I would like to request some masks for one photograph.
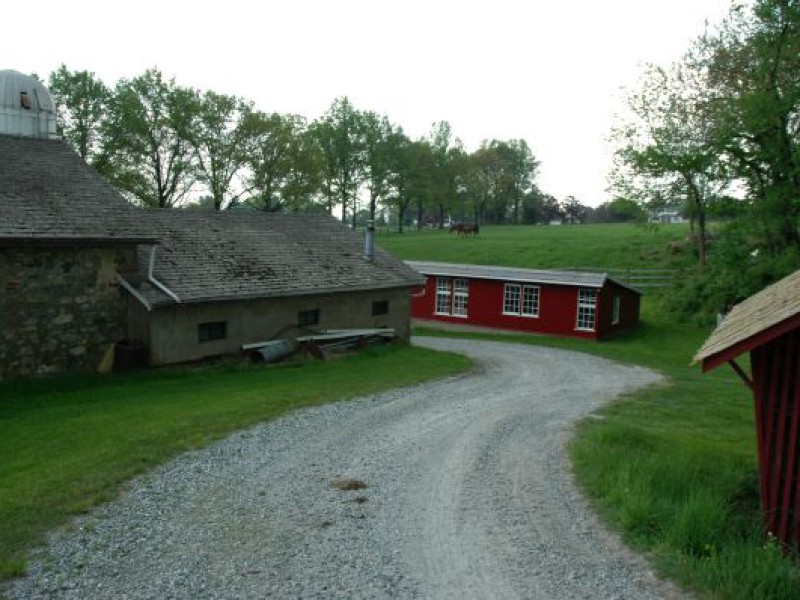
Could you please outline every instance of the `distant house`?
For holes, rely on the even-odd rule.
[[[46,88],[35,79],[14,71],[0,71],[0,379],[96,368],[110,348],[129,338],[143,341],[151,364],[173,363],[239,351],[242,345],[319,332],[324,329],[391,328],[400,338],[408,338],[410,290],[424,281],[420,275],[380,248],[368,253],[359,235],[329,217],[169,210],[149,211],[133,207],[56,135],[54,106]]]
[[[636,326],[639,320],[641,292],[600,273],[542,270],[429,262],[407,261],[407,264],[425,276],[427,282],[413,297],[411,314],[415,321],[484,327],[532,333],[599,339]]]
[[[665,224],[674,223],[685,223],[689,221],[680,211],[674,210],[663,210],[661,211],[650,213],[649,220],[652,223],[661,223]]]
[[[128,293],[128,335],[143,340],[149,347],[151,364],[173,363],[240,351],[241,345],[312,334],[331,329],[358,328],[393,328],[398,338],[409,338],[410,289],[421,284],[424,278],[390,254],[376,247],[372,260],[366,258],[361,237],[331,217],[253,213],[222,213],[172,210],[151,212],[146,215],[159,239],[159,245],[139,246],[137,270],[121,273]]]

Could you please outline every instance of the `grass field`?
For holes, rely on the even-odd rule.
[[[630,224],[598,224],[579,226],[483,226],[477,238],[466,238],[435,229],[410,230],[402,234],[384,231],[376,235],[376,243],[406,260],[436,260],[448,262],[539,268],[661,268],[682,267],[687,264],[687,256],[670,254],[668,247],[670,242],[685,239],[689,226],[677,224],[661,225],[654,229]]]
[[[752,400],[747,389],[730,369],[722,368],[702,376],[699,367],[689,367],[690,360],[710,331],[665,318],[659,294],[648,294],[644,300],[642,325],[635,331],[605,342],[529,336],[475,334],[471,337],[550,346],[592,353],[620,361],[652,367],[667,376],[667,383],[614,402],[599,413],[600,417],[582,422],[571,448],[574,468],[580,483],[603,517],[633,546],[649,554],[661,573],[696,591],[719,598],[800,599],[800,562],[783,556],[775,544],[766,540],[760,528]],[[662,252],[669,240],[685,236],[685,229],[662,227],[656,234],[625,226],[585,226],[540,228],[489,228],[482,240],[449,240],[447,233],[435,232],[378,240],[405,258],[541,267],[601,266],[612,270],[640,265],[649,256],[657,267],[669,264],[671,257]]]
[[[72,377],[0,384],[0,580],[24,573],[26,552],[41,541],[44,533],[117,494],[121,483],[190,448],[202,447],[234,430],[275,417],[295,408],[355,397],[468,369],[470,362],[464,357],[405,346],[374,348],[359,355],[326,363],[308,363],[295,367],[176,369],[121,376]]]

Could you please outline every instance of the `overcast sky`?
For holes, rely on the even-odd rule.
[[[316,119],[337,97],[347,95],[358,109],[384,113],[414,138],[426,134],[434,121],[447,120],[470,152],[484,139],[525,138],[540,163],[539,187],[561,199],[571,194],[590,206],[609,200],[605,190],[612,149],[606,139],[623,96],[622,88],[635,86],[643,62],[668,63],[678,58],[703,30],[705,21],[718,22],[730,6],[730,0],[547,0],[483,0],[479,2],[440,0],[292,0],[251,2],[144,0],[132,2],[41,0],[37,2],[8,2],[2,10],[4,25],[0,40],[1,67],[36,73],[45,78],[63,62],[70,70],[92,70],[109,85],[155,66],[181,84],[246,97],[264,111],[292,112]]]

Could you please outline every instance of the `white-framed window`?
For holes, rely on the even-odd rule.
[[[539,313],[539,299],[540,291],[538,286],[523,286],[522,303],[522,308],[521,315],[529,317],[538,317]]]
[[[453,296],[452,315],[457,316],[464,317],[468,316],[468,280],[463,278],[456,278],[453,282]]]
[[[615,293],[613,297],[612,312],[612,325],[617,325],[620,321],[620,294]]]
[[[467,278],[456,278],[452,279],[438,276],[437,281],[435,314],[446,315],[461,317],[468,317],[468,312],[469,283]]]
[[[520,307],[521,285],[519,284],[506,283],[504,286],[504,293],[503,314],[514,315],[520,315]]]
[[[595,327],[596,299],[596,290],[581,288],[578,295],[577,318],[576,329],[593,331]]]
[[[539,302],[540,290],[538,286],[533,286],[511,283],[504,284],[504,291],[503,314],[507,315],[531,317],[538,317],[539,313]]]
[[[450,281],[448,278],[438,277],[437,281],[435,314],[450,314],[451,302],[451,290]]]

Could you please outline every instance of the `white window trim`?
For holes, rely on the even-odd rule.
[[[584,331],[595,331],[596,329],[595,325],[597,320],[597,291],[591,288],[579,288],[578,292],[576,316],[576,323],[575,330]],[[579,327],[581,308],[587,309],[591,307],[593,315],[593,323],[592,327]],[[592,302],[581,302],[581,298],[582,292],[588,293],[592,293]]]
[[[451,316],[461,318],[468,318],[469,294],[469,281],[465,278],[454,278],[452,281],[452,293]],[[464,312],[456,313],[456,305],[457,299],[463,299]]]
[[[525,285],[522,289],[522,293],[520,301],[520,316],[527,318],[538,318],[540,313],[541,291],[540,286],[531,286]],[[535,296],[536,300],[535,307],[535,312],[529,313],[524,312],[525,310],[525,290],[535,290]]]
[[[436,277],[436,294],[434,308],[434,315],[447,316],[463,319],[469,318],[469,279],[462,278]],[[447,296],[448,300],[447,305],[448,307],[447,312],[439,311],[439,297]],[[464,299],[464,313],[456,313],[456,298]],[[446,283],[446,290],[444,286],[440,286],[441,281]],[[458,281],[460,285],[456,285]]]
[[[503,304],[502,315],[528,318],[539,318],[541,298],[541,287],[534,285],[526,285],[518,283],[506,282],[503,289]],[[536,309],[535,313],[528,313],[524,312],[525,308],[525,290],[536,290]],[[507,310],[507,304],[506,300],[508,295],[509,288],[517,288],[517,311],[511,311]]]
[[[449,278],[441,277],[436,277],[436,291],[434,309],[434,314],[439,315],[449,316],[452,309],[452,286]],[[446,313],[439,310],[439,296],[447,296],[448,300],[447,302],[448,310]],[[447,283],[446,290],[440,285],[443,281]]]

